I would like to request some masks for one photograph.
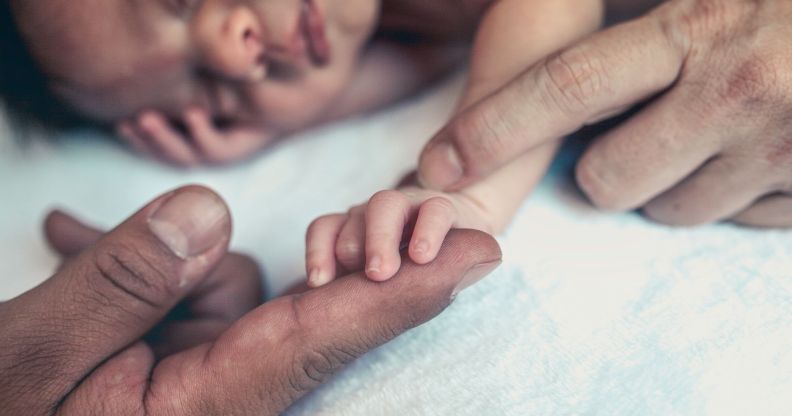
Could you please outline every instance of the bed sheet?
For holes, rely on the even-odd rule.
[[[601,213],[591,208],[579,194],[568,175],[574,154],[566,154],[522,209],[509,230],[499,238],[504,251],[504,265],[489,278],[465,292],[442,316],[367,354],[290,409],[288,415],[509,415],[542,414],[664,415],[681,414],[790,414],[792,403],[792,231],[758,231],[725,224],[680,230],[653,224],[634,214]],[[177,170],[142,160],[96,132],[82,131],[49,140],[33,137],[18,141],[6,126],[0,127],[0,254],[0,299],[8,299],[35,285],[50,274],[58,261],[44,243],[39,224],[50,207],[61,206],[104,227],[114,225],[158,193],[189,182],[212,186],[226,198],[233,211],[236,226],[232,246],[253,255],[264,265],[272,291],[279,291],[303,277],[303,233],[310,221],[319,215],[344,209],[391,185],[413,166],[422,144],[445,120],[463,83],[457,79],[385,112],[350,120],[294,137],[253,161],[226,169]]]

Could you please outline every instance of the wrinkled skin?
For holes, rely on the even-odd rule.
[[[635,114],[594,141],[577,165],[577,182],[596,206],[611,210],[641,209],[648,217],[667,224],[694,225],[727,219],[753,226],[792,227],[792,76],[789,46],[792,41],[792,3],[785,0],[671,0],[643,16],[590,36],[532,67],[508,85],[455,118],[428,144],[421,158],[420,176],[423,184],[438,189],[461,189],[489,175],[515,158],[588,125],[625,112],[640,104],[646,104]],[[445,143],[450,143],[456,156],[444,155]]]
[[[439,314],[457,293],[486,274],[499,264],[500,252],[492,237],[471,230],[451,233],[436,262],[422,267],[408,261],[395,278],[386,284],[372,283],[359,274],[350,275],[320,289],[285,296],[259,306],[261,290],[258,268],[250,259],[226,252],[231,230],[230,214],[220,197],[205,188],[187,186],[156,199],[117,228],[105,234],[85,226],[63,213],[52,213],[45,226],[50,244],[66,258],[61,268],[42,285],[0,305],[0,414],[17,415],[204,415],[208,414],[239,415],[277,414],[356,357]]]

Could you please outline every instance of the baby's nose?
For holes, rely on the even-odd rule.
[[[201,56],[201,63],[210,71],[227,78],[240,81],[260,81],[266,77],[264,29],[259,19],[250,8],[241,5],[232,8],[220,16],[215,15],[201,22],[196,34]]]

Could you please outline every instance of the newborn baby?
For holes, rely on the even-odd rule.
[[[406,95],[453,68],[466,54],[471,56],[469,80],[457,111],[462,110],[494,91],[543,58],[600,26],[603,0],[17,0],[10,0],[10,9],[22,39],[52,91],[59,99],[89,118],[116,127],[118,133],[140,152],[185,165],[207,162],[227,162],[251,156],[274,139],[318,123],[383,106]],[[398,269],[402,235],[407,234],[411,259],[425,264],[434,258],[449,228],[474,228],[490,232],[501,230],[544,172],[556,149],[555,143],[519,160],[486,180],[455,193],[443,194],[422,189],[417,182],[398,190],[379,193],[371,201],[342,214],[323,217],[312,224],[307,237],[307,270],[311,286],[327,284],[341,269],[364,270],[374,280],[388,280]],[[559,83],[577,83],[574,68]],[[487,129],[486,124],[468,128]]]

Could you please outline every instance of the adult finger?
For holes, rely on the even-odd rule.
[[[652,104],[621,126],[599,138],[587,149],[576,168],[577,182],[594,204],[603,209],[620,210],[632,209],[642,205],[688,176],[721,151],[724,138],[722,125],[715,125],[695,111],[690,111],[692,89],[674,91]],[[696,131],[697,140],[690,140],[690,131]]]
[[[645,205],[642,211],[649,217],[659,222],[672,225],[687,226],[699,225],[726,219],[745,209],[754,201],[771,190],[772,181],[766,178],[761,167],[751,165],[734,157],[720,157],[711,161],[682,182]]]
[[[163,357],[215,339],[235,321],[262,303],[264,296],[262,285],[262,274],[256,262],[250,257],[235,253],[230,253],[223,258],[209,276],[205,279],[170,313],[163,323],[147,334],[147,339],[158,357]]]
[[[768,228],[787,228],[792,227],[792,196],[785,194],[776,194],[765,197],[759,200],[751,206],[731,219],[736,223],[748,226]]]
[[[667,28],[659,17],[649,15],[599,33],[545,60],[531,68],[494,94],[458,115],[430,141],[421,155],[419,171],[421,183],[435,189],[458,189],[484,176],[540,144],[563,137],[618,110],[635,104],[667,88],[675,82],[685,59],[685,48]]]
[[[147,402],[152,408],[167,414],[176,405],[187,403],[198,413],[228,413],[227,409],[235,409],[238,414],[277,414],[303,395],[316,387],[351,360],[436,316],[452,301],[457,292],[493,270],[500,263],[501,253],[493,238],[477,231],[455,230],[450,233],[437,259],[429,265],[419,266],[405,258],[403,266],[394,278],[384,283],[370,281],[361,273],[342,278],[318,289],[277,299],[246,315],[211,346],[190,351],[157,370],[158,388],[164,391],[171,384],[182,391]],[[223,391],[225,395],[206,395],[206,391]],[[184,379],[196,382],[185,387]],[[181,401],[174,401],[171,397],[180,397]],[[168,373],[167,369],[182,370]]]
[[[87,225],[81,222],[74,217],[59,210],[54,210],[48,214],[44,222],[44,230],[47,241],[52,248],[59,254],[64,257],[73,257],[97,242],[103,234],[103,232],[93,227]]]
[[[14,314],[0,329],[0,338],[8,341],[3,344],[7,353],[18,358],[11,368],[3,369],[4,378],[39,387],[25,393],[31,396],[19,401],[47,406],[60,399],[101,362],[141,337],[163,318],[169,310],[202,281],[225,254],[230,236],[230,215],[221,198],[205,188],[187,187],[167,194],[155,200],[68,263],[46,282],[4,305],[3,311]]]
[[[203,281],[169,314],[167,319],[148,334],[147,339],[159,357],[185,349],[214,339],[234,321],[260,304],[263,297],[262,276],[257,263],[247,256],[231,252],[221,260],[215,270]],[[56,210],[49,214],[45,222],[45,232],[50,243],[57,252],[65,257],[73,257],[94,244],[104,233],[80,222],[72,216]]]
[[[148,339],[159,356],[181,350],[214,339],[233,322],[260,304],[263,298],[262,275],[257,263],[249,257],[236,253],[229,253],[219,263],[212,273],[193,290],[169,316],[171,319],[159,326],[149,334]],[[73,257],[97,242],[104,233],[95,228],[85,225],[73,217],[56,209],[48,215],[45,221],[45,232],[49,242],[58,253],[66,257]]]

